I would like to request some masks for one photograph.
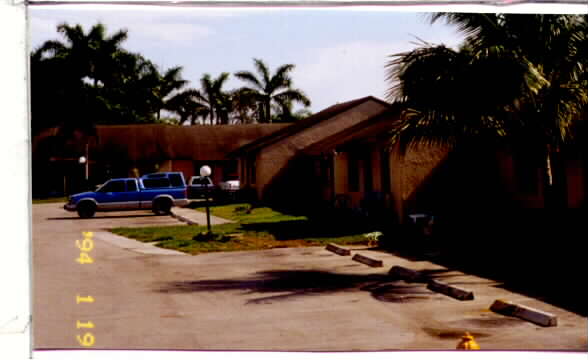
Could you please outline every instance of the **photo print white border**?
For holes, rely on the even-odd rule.
[[[0,88],[2,121],[5,128],[1,133],[0,150],[4,157],[5,165],[2,173],[3,205],[0,209],[0,220],[7,230],[0,242],[0,358],[5,359],[72,359],[270,359],[338,360],[365,359],[371,360],[408,359],[495,359],[499,356],[502,360],[523,358],[536,359],[562,359],[567,360],[584,359],[586,354],[567,352],[425,352],[416,351],[353,353],[306,353],[163,351],[107,351],[91,350],[43,351],[33,352],[30,327],[32,289],[31,285],[30,222],[30,132],[28,99],[28,55],[30,51],[28,41],[27,6],[23,1],[0,0],[0,37],[3,51],[0,57]],[[588,13],[588,6],[571,0],[575,4],[517,4],[510,6],[475,5],[429,6],[419,6],[418,11],[441,11],[548,13]],[[394,6],[395,11],[415,11],[416,7]],[[504,4],[518,2],[505,0],[497,2],[489,1],[485,3]],[[355,1],[353,5],[361,5],[361,1]]]

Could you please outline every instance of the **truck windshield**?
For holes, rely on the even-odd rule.
[[[96,191],[100,192],[125,192],[125,182],[122,180],[114,180],[108,182],[101,187]]]

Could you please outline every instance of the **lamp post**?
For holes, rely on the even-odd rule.
[[[200,168],[200,175],[206,179],[205,184],[206,212],[207,224],[207,228],[209,235],[211,232],[210,218],[209,199],[209,190],[208,192],[209,176],[211,175],[212,171],[210,167],[206,165],[205,165]]]
[[[80,165],[81,164],[84,165],[85,172],[84,181],[84,190],[88,190],[86,189],[88,186],[89,168],[89,164],[88,160],[86,156],[81,156],[78,161]]]
[[[88,189],[89,181],[89,144],[90,143],[86,142],[85,147],[85,154],[79,157],[79,164],[83,164],[84,166],[85,178],[85,182],[84,186]]]

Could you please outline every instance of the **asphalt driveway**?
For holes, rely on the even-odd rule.
[[[77,337],[91,332],[94,349],[157,349],[331,351],[419,349],[452,350],[466,330],[472,333],[482,349],[563,350],[587,351],[586,318],[531,298],[508,291],[494,281],[458,272],[424,261],[413,261],[389,254],[362,249],[353,251],[383,260],[384,268],[372,268],[317,247],[209,254],[193,256],[158,249],[110,235],[105,229],[122,226],[176,225],[182,223],[172,217],[152,215],[148,212],[118,212],[99,214],[96,218],[80,220],[76,215],[60,209],[58,204],[33,205],[33,259],[34,305],[33,313],[34,347],[38,349],[82,348]],[[393,264],[425,271],[440,280],[474,291],[476,300],[462,302],[428,290],[424,284],[390,280],[386,274]],[[553,313],[558,316],[558,326],[545,328],[521,320],[492,313],[487,309],[495,299],[505,299]],[[94,263],[79,264],[80,251],[76,244],[88,230],[92,232],[93,248],[87,252]],[[92,296],[93,302],[79,300]]]

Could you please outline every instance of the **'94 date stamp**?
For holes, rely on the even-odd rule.
[[[90,254],[94,247],[94,243],[92,238],[93,234],[92,232],[82,232],[83,240],[76,240],[76,245],[80,252],[79,257],[75,259],[76,262],[83,266],[95,263]],[[95,326],[92,321],[84,321],[76,320],[76,329],[79,331],[85,331],[85,333],[76,335],[76,338],[79,344],[84,347],[92,347],[95,343],[95,337],[91,331]],[[77,293],[76,298],[76,304],[83,306],[94,303],[95,299],[90,295],[83,296]]]

